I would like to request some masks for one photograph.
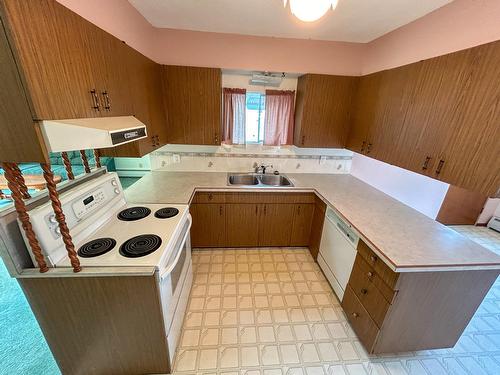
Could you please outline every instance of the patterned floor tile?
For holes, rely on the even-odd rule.
[[[233,249],[193,250],[194,280],[179,346],[174,364],[174,375],[206,375],[213,374],[236,375],[460,375],[500,374],[500,279],[495,283],[457,344],[454,348],[375,356],[368,355],[347,322],[339,301],[307,249],[272,248],[268,249]],[[453,226],[453,230],[500,254],[500,234],[486,228],[469,226]]]

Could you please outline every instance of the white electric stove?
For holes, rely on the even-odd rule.
[[[191,250],[190,237],[191,218],[187,205],[139,204],[126,204],[122,188],[116,173],[107,173],[60,195],[60,199],[66,219],[82,268],[93,267],[101,267],[105,270],[110,267],[155,267],[168,345],[170,360],[172,361],[180,334],[192,282]],[[28,212],[35,232],[49,267],[71,267],[71,265],[50,202]],[[34,262],[34,257],[28,242],[25,237],[26,243]]]

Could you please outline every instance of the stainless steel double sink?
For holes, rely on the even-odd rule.
[[[293,187],[292,182],[284,175],[265,174],[245,173],[228,173],[228,185],[233,186],[256,187],[262,188],[263,187]]]

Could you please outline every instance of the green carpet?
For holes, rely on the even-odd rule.
[[[16,280],[10,277],[2,260],[0,258],[0,375],[59,375],[60,372],[44,338],[37,322],[33,315],[21,289]]]

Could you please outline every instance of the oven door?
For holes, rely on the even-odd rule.
[[[161,300],[165,326],[167,337],[170,331],[175,312],[181,295],[187,273],[191,270],[191,249],[190,238],[191,216],[189,215],[178,238],[169,261],[165,267],[159,271],[159,276]]]

